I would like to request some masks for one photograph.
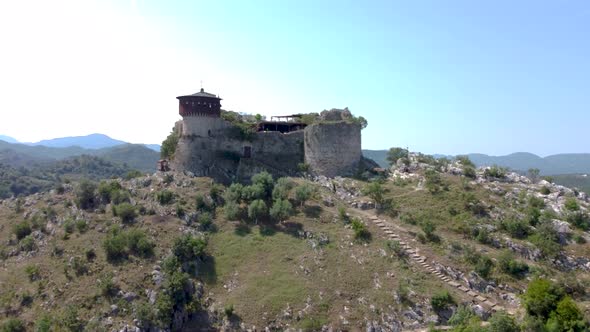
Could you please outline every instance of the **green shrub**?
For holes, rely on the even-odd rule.
[[[140,257],[149,257],[153,256],[155,244],[151,241],[147,237],[146,233],[139,229],[132,229],[124,233],[126,240],[126,245],[129,251],[133,254]]]
[[[519,332],[521,331],[520,327],[516,324],[515,319],[503,312],[495,312],[489,320],[488,332]]]
[[[431,242],[440,242],[440,240],[439,236],[435,233],[436,229],[436,225],[429,219],[426,219],[421,222],[420,226],[424,234],[425,239]]]
[[[225,190],[223,185],[217,183],[213,183],[211,187],[209,193],[210,196],[214,203],[215,204],[222,204],[223,200],[222,193],[223,195],[224,190]]]
[[[168,190],[163,190],[156,193],[156,198],[158,202],[162,205],[167,205],[173,202],[174,200],[174,193]]]
[[[240,219],[240,215],[242,214],[239,204],[233,201],[226,201],[226,203],[224,206],[223,211],[226,219],[234,221]]]
[[[463,326],[469,323],[470,320],[476,316],[472,309],[466,306],[462,305],[460,305],[455,312],[448,321],[449,324],[453,326]]]
[[[172,251],[177,259],[182,263],[196,260],[201,258],[204,254],[204,250],[206,246],[206,241],[200,238],[194,237],[188,234],[177,238],[174,242]]]
[[[114,206],[113,209],[115,215],[121,218],[122,223],[130,223],[134,221],[137,216],[137,212],[134,206],[129,203],[121,203],[121,204]]]
[[[20,240],[29,235],[32,231],[30,224],[26,221],[23,221],[18,223],[14,224],[13,228],[13,232],[16,236],[18,240]]]
[[[484,227],[480,228],[478,228],[477,231],[476,240],[481,243],[484,244],[490,244],[492,241],[488,230]]]
[[[20,239],[19,245],[20,249],[27,252],[31,251],[35,249],[35,243],[34,238],[30,235],[27,236],[21,240]]]
[[[572,211],[574,212],[569,212],[566,217],[567,222],[568,222],[577,228],[581,229],[585,231],[589,230],[590,228],[590,218],[587,213],[586,213],[582,211]]]
[[[551,312],[546,325],[548,331],[588,331],[589,324],[584,320],[584,316],[574,301],[568,296],[566,296],[560,300],[556,307],[555,311]]]
[[[509,219],[502,221],[502,227],[513,237],[521,239],[526,237],[530,232],[530,228],[526,221],[517,219]]]
[[[50,315],[48,314],[43,314],[39,319],[35,321],[35,332],[50,332],[53,322],[52,324],[52,319]]]
[[[426,188],[429,192],[434,194],[447,189],[447,185],[443,180],[440,174],[434,170],[430,169],[429,169],[425,171],[425,186]]]
[[[77,277],[78,276],[83,275],[87,273],[88,272],[88,268],[85,260],[80,257],[76,256],[74,256],[71,261],[71,266],[73,269]]]
[[[399,241],[393,240],[388,240],[386,243],[386,249],[391,252],[393,252],[396,256],[400,257],[404,257],[406,254],[404,249],[401,245]]]
[[[166,159],[172,158],[176,150],[177,145],[180,138],[180,136],[178,132],[177,132],[174,127],[171,132],[167,137],[162,143],[160,152],[161,156],[161,158]]]
[[[382,204],[384,200],[385,189],[383,187],[380,182],[376,181],[372,181],[364,187],[362,191],[363,195],[365,195],[371,198],[375,203],[376,204]]]
[[[548,318],[550,313],[556,308],[557,304],[564,294],[563,290],[558,287],[547,279],[538,278],[533,280],[529,283],[526,291],[522,296],[522,302],[525,308],[530,315],[539,317],[543,319]]]
[[[273,200],[281,199],[284,200],[288,199],[289,194],[291,189],[292,189],[293,185],[292,181],[288,178],[282,177],[277,180],[273,190],[272,192],[272,196]]]
[[[40,277],[40,270],[38,266],[36,265],[34,265],[30,264],[32,265],[27,265],[25,268],[25,272],[27,275],[30,281],[34,281],[39,279]]]
[[[103,247],[108,260],[112,261],[121,259],[127,257],[127,239],[124,233],[117,228],[114,228],[109,231],[106,238],[103,243]]]
[[[80,320],[80,316],[76,307],[70,304],[66,309],[61,320],[61,322],[69,331],[74,332],[81,332],[84,328],[84,323]]]
[[[441,311],[446,309],[450,306],[456,303],[455,301],[448,291],[445,290],[437,294],[433,295],[430,302],[432,307],[435,311]]]
[[[266,204],[263,200],[259,199],[252,201],[248,207],[248,217],[251,219],[255,220],[256,223],[258,223],[258,220],[267,216],[268,212],[268,210]]]
[[[88,229],[88,225],[86,221],[84,220],[79,220],[77,221],[76,221],[75,225],[79,233],[85,233]]]
[[[534,196],[530,196],[528,199],[528,203],[529,207],[540,209],[542,209],[545,207],[545,203],[543,199]]]
[[[475,179],[476,177],[476,171],[474,167],[469,166],[465,166],[463,169],[463,174],[468,178]]]
[[[388,153],[386,158],[389,163],[389,165],[393,165],[396,164],[399,159],[403,158],[407,158],[409,154],[409,150],[397,147],[394,147],[389,149]]]
[[[489,257],[485,256],[481,256],[475,265],[474,269],[477,274],[484,278],[488,278],[494,266],[493,262]]]
[[[213,209],[213,205],[205,196],[201,194],[197,194],[195,198],[195,206],[197,211],[202,212],[212,211]]]
[[[115,181],[101,181],[98,186],[98,194],[101,200],[106,203],[110,203],[111,199],[115,192],[117,192],[122,189],[122,187],[119,182]]]
[[[75,201],[78,208],[86,210],[90,209],[95,207],[97,203],[96,191],[97,187],[95,183],[87,180],[82,180],[79,184],[75,192]]]
[[[87,260],[90,261],[94,260],[96,258],[96,254],[93,248],[87,248],[84,253]]]
[[[475,168],[475,164],[470,160],[468,156],[464,155],[460,155],[455,157],[455,159],[460,162],[462,166],[467,167]]]
[[[351,225],[354,232],[354,236],[356,240],[365,241],[369,241],[371,238],[371,234],[366,227],[366,226],[361,220],[357,218],[353,218],[351,222]]]
[[[2,324],[0,332],[25,332],[26,330],[25,324],[19,319],[15,318],[11,318],[7,320]]]
[[[498,258],[498,267],[501,272],[517,277],[521,277],[529,271],[529,267],[526,263],[518,261],[514,259],[514,255],[508,251],[504,251]]]
[[[540,189],[540,193],[544,195],[549,195],[551,193],[550,189],[546,186],[544,186]]]
[[[560,251],[561,247],[559,243],[559,238],[555,230],[550,222],[544,222],[539,224],[537,228],[537,232],[529,237],[528,240],[536,246],[542,253],[546,257],[553,257],[557,255]]]
[[[271,208],[269,212],[271,218],[275,220],[276,221],[282,221],[286,219],[291,215],[292,211],[292,206],[290,202],[288,200],[279,198],[277,199],[276,199]]]
[[[303,206],[307,200],[309,200],[312,196],[314,192],[314,188],[311,185],[307,184],[303,184],[298,186],[295,190],[295,198],[297,202],[299,202],[300,206]]]
[[[228,202],[239,203],[240,199],[242,198],[244,186],[242,184],[236,183],[232,183],[225,191],[223,195],[223,198],[227,205]]]
[[[580,209],[580,207],[576,199],[572,197],[566,199],[564,206],[568,211],[579,211]]]
[[[251,181],[253,185],[261,185],[264,189],[264,199],[267,199],[271,197],[274,186],[274,182],[273,178],[271,174],[265,171],[264,171],[252,176]]]
[[[74,221],[70,219],[69,219],[65,221],[63,225],[65,234],[68,235],[73,233],[75,229],[75,225],[76,226]]]
[[[340,220],[346,224],[350,222],[349,216],[348,215],[344,206],[339,206],[338,209],[338,215]]]
[[[143,175],[143,173],[141,171],[137,170],[132,170],[128,172],[127,172],[125,176],[126,181],[127,180],[130,180],[135,178],[142,177]]]
[[[485,169],[484,174],[486,177],[491,178],[495,178],[500,179],[505,177],[507,172],[505,168],[495,165],[493,166]]]
[[[208,212],[203,212],[198,216],[197,220],[202,230],[210,230],[213,224],[213,223],[211,214]]]
[[[107,297],[112,297],[118,294],[119,289],[118,285],[114,282],[113,278],[113,274],[107,273],[102,275],[98,281],[99,288],[100,292],[101,295]]]
[[[224,312],[227,318],[229,318],[233,316],[234,312],[234,306],[231,304],[224,306]]]
[[[540,221],[541,213],[540,209],[535,207],[529,207],[527,210],[526,221],[527,221],[529,225],[536,226],[539,222]]]

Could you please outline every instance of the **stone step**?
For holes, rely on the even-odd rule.
[[[473,297],[479,296],[478,295],[478,294],[470,290],[466,293],[470,296]]]
[[[461,286],[458,287],[458,289],[464,292],[469,292],[469,289],[466,287],[461,285]]]
[[[369,219],[374,220],[379,220],[379,218],[377,216],[373,215],[374,216],[370,216]]]
[[[497,305],[495,304],[497,303],[495,303],[488,299],[486,302],[485,300],[483,304],[487,305],[488,307],[492,308]]]
[[[481,302],[483,302],[487,301],[487,298],[484,297],[480,295],[479,295],[475,297],[476,299],[477,300]]]
[[[450,281],[449,284],[450,285],[456,288],[460,286],[460,284],[454,281]]]

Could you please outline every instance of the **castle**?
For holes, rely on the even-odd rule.
[[[276,177],[296,175],[304,171],[314,175],[323,175],[329,177],[353,175],[363,169],[375,166],[374,162],[363,158],[361,152],[361,125],[347,109],[342,110],[334,109],[314,115],[314,122],[303,121],[304,114],[273,117],[268,121],[260,119],[248,122],[236,113],[222,111],[221,106],[221,98],[202,89],[195,94],[179,96],[179,113],[183,118],[176,123],[174,131],[179,138],[170,166],[174,170],[191,172],[198,176],[207,176],[223,183],[238,182],[247,182],[253,174],[263,171],[267,171]]]

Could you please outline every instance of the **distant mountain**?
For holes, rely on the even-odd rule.
[[[519,152],[503,156],[491,156],[484,154],[471,153],[467,156],[478,166],[487,166],[496,165],[506,167],[518,171],[525,171],[531,168],[538,168],[542,175],[567,174],[590,173],[590,153],[570,154],[560,154],[548,156],[544,158],[531,153]],[[363,150],[363,155],[374,160],[385,168],[388,165],[386,160],[387,150]]]
[[[157,152],[160,152],[161,146],[157,144],[144,144],[144,146],[146,146],[148,148]]]
[[[17,143],[19,142],[15,139],[11,137],[3,135],[0,135],[0,141],[2,141],[10,143]]]
[[[154,171],[156,162],[159,158],[160,154],[140,144],[123,144],[111,147],[99,149],[85,149],[77,146],[61,148],[41,146],[30,146],[22,144],[13,144],[0,141],[0,163],[14,167],[28,167],[64,159],[70,157],[86,155],[98,156],[108,161],[126,165],[131,168],[146,172]]]
[[[122,144],[126,144],[126,142],[110,138],[109,136],[102,134],[89,134],[91,135],[57,138],[44,140],[34,143],[28,143],[28,145],[38,146],[55,147],[61,148],[66,147],[71,147],[75,146],[80,147],[87,149],[98,149],[116,146]]]

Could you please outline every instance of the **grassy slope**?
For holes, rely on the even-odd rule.
[[[216,219],[217,231],[209,235],[208,253],[213,257],[211,268],[204,272],[205,292],[211,296],[218,307],[233,304],[239,317],[248,324],[263,326],[279,316],[290,304],[296,317],[298,311],[307,311],[300,321],[292,320],[292,326],[313,328],[329,321],[334,328],[343,327],[340,315],[344,315],[354,329],[361,328],[365,319],[377,319],[388,310],[402,311],[405,305],[394,304],[393,294],[400,284],[405,285],[413,292],[412,302],[426,301],[445,286],[415,266],[390,256],[384,249],[385,239],[375,228],[370,228],[374,239],[365,245],[352,240],[352,230],[333,218],[337,214],[336,207],[319,207],[319,196],[308,203],[307,214],[299,212],[286,224],[269,231],[252,224],[246,232],[234,222],[225,221],[221,212]],[[139,217],[137,227],[144,229],[157,244],[155,257],[148,259],[132,257],[129,261],[117,264],[107,263],[101,246],[106,227],[117,220],[108,212],[88,215],[90,229],[83,235],[76,231],[68,240],[63,239],[63,226],[56,226],[55,234],[46,237],[46,244],[41,244],[39,253],[30,257],[11,257],[3,261],[0,273],[0,305],[3,311],[9,310],[31,324],[44,311],[60,318],[68,304],[80,306],[80,316],[87,320],[94,316],[108,314],[110,303],[116,303],[123,309],[131,310],[131,305],[119,299],[110,299],[100,295],[96,280],[111,272],[122,290],[136,292],[140,297],[139,302],[147,301],[144,290],[151,287],[151,267],[169,252],[172,241],[185,226],[173,215]],[[390,219],[405,231],[404,235],[427,256],[467,272],[474,269],[450,248],[455,244],[469,244],[494,259],[501,251],[464,237],[457,232],[457,227],[467,222],[482,222],[465,211],[461,194],[464,190],[458,177],[445,177],[451,190],[434,195],[425,190],[416,191],[414,185],[400,186],[387,182],[388,195],[399,205],[400,215],[425,216],[437,225],[437,233],[442,239],[441,243],[421,244],[414,239],[421,231],[419,226],[406,223],[399,217]],[[187,211],[194,210],[193,203],[195,194],[208,192],[211,183],[205,179],[194,179],[189,187],[168,186],[179,195]],[[67,280],[64,270],[72,256],[83,256],[84,249],[94,248],[98,257],[89,264],[89,275],[76,276],[70,270],[71,280]],[[23,215],[3,205],[0,209],[0,238],[5,243],[11,236],[11,225],[23,219]],[[27,211],[52,206],[60,217],[67,215],[69,210],[63,204],[73,199],[71,192],[61,196],[46,196]],[[331,241],[326,246],[313,248],[309,240],[294,235],[299,227],[316,235],[326,233]],[[503,198],[476,187],[471,192],[487,204],[507,208]],[[140,204],[153,204],[152,192],[167,187],[157,183],[137,191],[135,197]],[[491,276],[520,290],[526,286],[527,280],[518,280],[495,271]],[[29,281],[24,272],[25,266],[37,263],[41,270],[42,281]],[[35,298],[30,306],[22,306],[19,301],[26,292]],[[568,250],[583,252],[589,248],[585,245],[568,245]],[[129,311],[114,317],[115,321],[131,321]],[[546,266],[541,266],[550,276],[559,277],[561,273]],[[63,256],[51,255],[54,247],[64,248]],[[461,212],[454,216],[449,213],[450,206]],[[14,245],[5,245],[5,250],[13,249]],[[533,266],[539,263],[527,262]]]

